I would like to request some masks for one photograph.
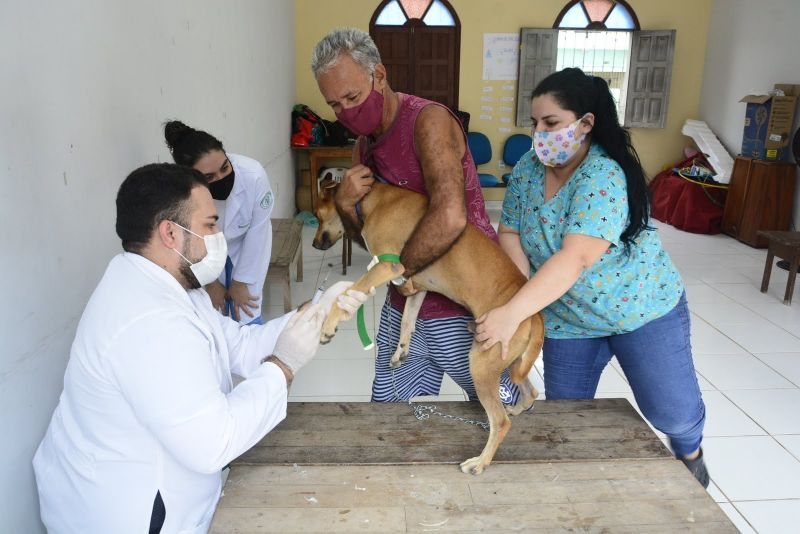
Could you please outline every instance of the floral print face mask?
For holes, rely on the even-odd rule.
[[[583,118],[583,116],[573,123],[557,131],[551,131],[533,132],[533,146],[538,158],[545,166],[554,167],[560,167],[567,163],[577,152],[585,138],[586,134],[582,134],[576,138],[576,133],[578,126]]]

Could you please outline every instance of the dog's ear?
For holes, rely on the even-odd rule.
[[[330,180],[323,180],[321,183],[320,198],[325,198],[332,197],[335,193],[336,190],[340,183]]]

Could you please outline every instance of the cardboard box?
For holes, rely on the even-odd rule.
[[[757,95],[747,95],[739,101],[746,103],[746,110],[741,155],[756,159],[775,161],[787,160],[791,151],[790,146],[796,105],[800,91],[800,85],[786,84],[775,84],[775,89],[783,91],[785,96]]]

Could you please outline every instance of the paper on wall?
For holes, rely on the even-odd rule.
[[[484,33],[483,61],[483,80],[517,80],[519,46],[519,33]]]

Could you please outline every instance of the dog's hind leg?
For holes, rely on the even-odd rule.
[[[389,365],[392,369],[398,367],[405,361],[408,356],[411,338],[415,330],[415,325],[421,306],[426,294],[426,291],[421,291],[406,298],[405,306],[403,312],[398,345],[394,354],[390,360]]]
[[[517,402],[513,405],[505,405],[505,410],[508,415],[515,416],[532,407],[536,398],[538,397],[538,392],[531,382],[529,378],[525,377],[518,385],[520,392],[520,396]]]
[[[405,270],[401,263],[381,262],[374,266],[353,284],[352,289],[368,293],[371,288],[383,285],[395,278],[400,277]],[[323,324],[320,339],[321,344],[326,344],[332,339],[335,334],[344,312],[339,307],[334,305],[331,311]]]
[[[517,336],[527,333],[527,342],[522,354],[508,368],[509,376],[513,382],[519,386],[520,396],[516,404],[504,406],[509,415],[517,415],[533,406],[534,401],[538,396],[538,392],[528,378],[530,372],[539,355],[544,341],[543,324],[541,317],[537,314],[529,319],[528,325],[523,325],[527,328],[520,327],[516,335]]]
[[[500,371],[486,363],[500,360],[499,345],[496,345],[486,353],[482,353],[474,342],[470,355],[470,369],[476,389],[479,400],[487,414],[490,426],[489,438],[483,450],[479,456],[468,459],[460,464],[461,472],[478,475],[490,464],[500,444],[511,427],[511,423],[500,399],[499,393],[500,379]]]

